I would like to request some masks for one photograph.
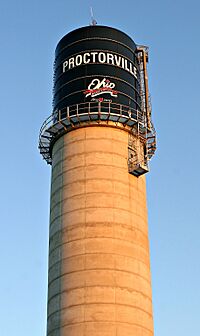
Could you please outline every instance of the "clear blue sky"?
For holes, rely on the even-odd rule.
[[[113,26],[129,34],[137,44],[144,44],[150,46],[150,58],[149,73],[153,110],[153,116],[158,138],[158,149],[155,157],[151,163],[151,171],[147,178],[153,297],[155,336],[188,336],[199,335],[200,301],[200,226],[199,132],[200,118],[199,90],[200,68],[199,64],[200,46],[199,40],[200,32],[200,4],[198,0],[176,0],[111,1],[23,0],[0,0],[0,43],[1,51],[0,71],[1,85],[0,94],[1,128],[0,205],[1,223],[0,246],[0,336],[44,336],[46,327],[47,270],[50,177],[50,168],[42,160],[37,149],[38,134],[41,124],[51,112],[53,64],[55,47],[59,39],[69,31],[89,23],[89,6],[93,6],[95,16],[99,24]]]

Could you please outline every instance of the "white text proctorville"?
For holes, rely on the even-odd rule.
[[[136,78],[137,78],[137,69],[133,64],[133,63],[121,56],[114,54],[106,52],[85,52],[85,53],[74,56],[69,58],[65,61],[63,63],[63,72],[67,72],[66,71],[78,66],[85,64],[90,64],[94,63],[101,64],[111,64],[111,65],[120,67],[127,71],[131,74]]]

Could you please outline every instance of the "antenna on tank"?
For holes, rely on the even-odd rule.
[[[93,26],[97,25],[97,22],[94,18],[93,9],[94,8],[90,7],[91,21],[90,25]]]

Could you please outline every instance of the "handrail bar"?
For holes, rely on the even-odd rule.
[[[104,121],[108,122],[109,120],[118,123],[118,122],[125,126],[129,126],[133,128],[137,126],[137,134],[146,140],[147,146],[151,143],[151,137],[155,140],[155,131],[153,125],[151,130],[147,129],[147,124],[144,112],[126,105],[122,104],[114,103],[110,102],[101,102],[86,102],[78,104],[74,104],[55,111],[44,121],[40,129],[39,134],[39,148],[42,155],[45,160],[49,163],[51,163],[51,158],[50,149],[52,140],[63,131],[67,131],[68,127],[73,127],[77,125],[81,124],[86,121],[93,122],[97,122]],[[153,154],[147,152],[147,156],[152,156]],[[84,117],[87,116],[86,120],[80,117]]]

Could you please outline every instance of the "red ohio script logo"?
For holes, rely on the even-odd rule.
[[[115,86],[115,83],[110,82],[110,80],[105,78],[102,80],[96,78],[94,79],[93,79],[89,85],[87,90],[85,92],[84,90],[85,97],[91,96],[92,98],[97,96],[105,94],[109,94],[114,97],[117,97],[117,91],[115,90],[113,90]]]

